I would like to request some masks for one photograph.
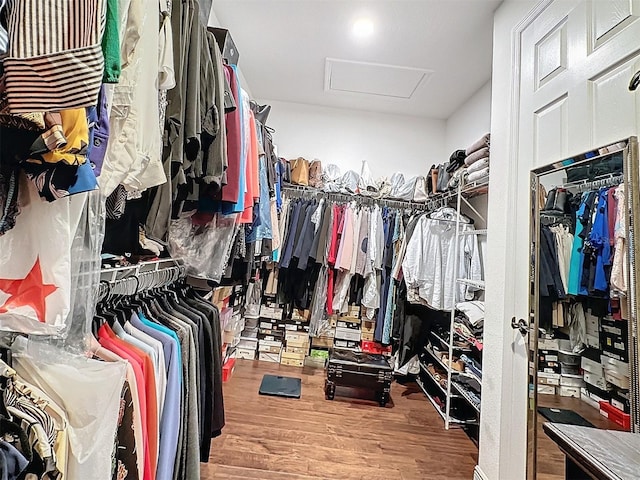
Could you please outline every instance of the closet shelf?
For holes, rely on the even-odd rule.
[[[474,230],[470,230],[462,231],[458,234],[463,235],[486,235],[487,233],[487,229],[476,229]]]
[[[433,350],[426,345],[423,350],[430,355],[436,362],[440,367],[444,369],[448,372],[450,368],[449,368]],[[463,373],[454,369],[451,371],[452,375],[458,375],[474,379],[478,384],[482,385],[482,381],[480,377],[479,377],[470,370],[465,370]]]
[[[442,386],[439,382],[427,368],[422,362],[419,362],[420,367],[436,385],[437,385],[444,395],[446,395],[446,388]],[[458,397],[459,399],[460,395],[451,394],[452,399],[453,398]]]
[[[483,281],[477,281],[469,279],[458,279],[457,282],[461,284],[476,288],[482,290],[484,290],[485,286],[485,282]]]
[[[453,380],[452,385],[456,391],[458,391],[463,399],[470,405],[472,406],[477,413],[480,413],[480,406],[476,404],[473,400],[469,395],[466,389],[461,385],[454,381]]]
[[[433,337],[440,342],[442,346],[448,350],[448,348],[449,342],[441,337],[440,335],[433,331],[430,332]],[[457,351],[467,352],[472,352],[472,348],[465,346],[465,347],[453,345],[453,349]]]
[[[419,378],[416,378],[416,382],[435,409],[439,414],[443,420],[446,420],[446,415],[438,404],[434,399],[432,395],[428,393],[422,382]],[[449,421],[452,424],[457,424],[461,425],[468,424],[477,424],[477,420],[461,420],[450,416]]]
[[[471,378],[478,382],[481,386],[482,384],[482,379],[475,374],[469,370],[467,372],[467,370],[464,372],[460,372],[461,375],[467,377]]]

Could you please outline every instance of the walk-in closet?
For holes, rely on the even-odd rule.
[[[640,187],[638,136],[640,132],[640,1],[603,0],[0,0],[0,479],[5,480],[276,480],[348,479],[599,480],[640,479],[640,341],[638,336]]]

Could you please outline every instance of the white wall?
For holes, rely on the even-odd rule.
[[[491,169],[488,208],[488,237],[487,260],[485,264],[486,304],[484,331],[482,402],[480,434],[479,466],[477,472],[481,478],[492,480],[525,479],[526,463],[527,362],[526,347],[520,334],[511,329],[510,320],[516,310],[509,282],[515,282],[511,258],[517,255],[512,222],[512,210],[506,202],[515,197],[512,187],[518,167],[511,162],[509,134],[512,127],[510,120],[513,89],[512,76],[514,71],[512,45],[513,30],[527,15],[537,2],[530,0],[507,0],[497,10],[494,19],[493,64],[492,72]]]
[[[445,144],[446,152],[451,153],[458,149],[464,149],[490,131],[491,123],[491,81],[488,81],[446,120],[446,139]]]
[[[211,5],[208,23],[208,26],[213,27],[217,27],[226,28],[218,19],[213,7],[213,0]],[[243,74],[240,66],[240,60],[238,65],[237,70],[241,86],[252,98],[252,94],[250,86]]]
[[[362,160],[367,160],[375,180],[382,175],[391,176],[392,172],[401,171],[406,177],[420,174],[425,175],[433,163],[441,163],[449,157],[445,152],[445,121],[317,106],[277,101],[264,100],[259,102],[273,105],[267,124],[275,129],[274,138],[279,155],[288,159],[302,156],[310,160],[317,158],[325,165],[332,163],[338,165],[343,173],[348,170],[360,172]]]

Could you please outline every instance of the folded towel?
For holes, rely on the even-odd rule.
[[[489,156],[489,147],[484,147],[474,152],[473,152],[465,158],[465,165],[469,166],[470,165],[474,163],[476,161]]]
[[[489,147],[490,145],[490,134],[488,133],[481,138],[466,149],[466,154],[467,156],[476,151],[479,150],[484,147]]]
[[[487,167],[483,169],[472,173],[473,174],[469,174],[467,178],[467,182],[470,183],[477,181],[486,177],[489,176],[489,167]]]
[[[489,159],[490,158],[486,157],[475,162],[469,166],[467,168],[467,172],[470,174],[488,167],[489,165]]]

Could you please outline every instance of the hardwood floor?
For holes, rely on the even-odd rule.
[[[537,439],[538,437],[537,458],[537,480],[564,480],[565,476],[565,470],[564,455],[554,442],[550,438],[546,436],[542,428],[542,424],[549,421],[538,413]],[[538,395],[538,400],[539,406],[546,407],[552,407],[572,410],[579,414],[598,428],[614,430],[621,430],[621,427],[599,414],[600,411],[588,405],[579,399],[554,395]]]
[[[443,421],[416,385],[393,384],[390,403],[383,409],[370,400],[343,398],[338,390],[334,401],[324,399],[324,370],[319,369],[288,367],[263,362],[238,360],[232,378],[224,386],[226,425],[221,436],[213,441],[209,464],[202,464],[202,480],[229,479],[291,480],[296,479],[358,479],[379,480],[471,479],[477,460],[477,448],[461,429],[444,430]],[[258,390],[262,377],[266,372],[302,378],[302,395],[300,400],[260,396]]]

